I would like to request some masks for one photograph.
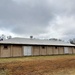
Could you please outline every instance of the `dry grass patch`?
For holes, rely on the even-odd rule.
[[[74,58],[75,56],[75,55],[57,55],[55,56],[39,56],[27,57],[18,57],[14,58],[16,57],[12,58],[0,58],[0,63],[6,63],[11,62],[24,61],[28,61],[41,60],[41,59],[44,60],[54,60],[63,59]]]
[[[0,65],[0,74],[3,75],[75,75],[75,55],[63,55],[65,56],[62,55],[60,56],[43,56],[33,57],[29,57],[15,58],[4,58],[2,59],[1,57],[0,62],[1,62]]]

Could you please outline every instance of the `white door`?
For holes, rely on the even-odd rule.
[[[24,46],[23,51],[24,56],[28,56],[32,55],[32,51],[31,53],[32,50],[32,47],[30,46]]]
[[[69,51],[68,47],[64,47],[64,53],[67,54],[69,53]]]
[[[31,51],[32,47],[30,46],[28,46],[28,50],[27,53],[28,51],[28,56],[31,55]]]

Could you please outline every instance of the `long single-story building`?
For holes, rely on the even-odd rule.
[[[75,54],[75,45],[61,41],[49,40],[34,39],[22,38],[11,38],[11,39],[0,41],[0,57],[15,57],[28,56],[32,56],[47,55],[51,55],[66,54]]]

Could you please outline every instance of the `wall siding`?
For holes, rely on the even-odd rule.
[[[4,45],[1,45],[1,52],[0,50],[1,54],[1,57],[11,57],[11,47],[12,46],[8,45],[8,48],[4,48]]]
[[[73,49],[73,54],[75,54],[75,47],[71,48]]]
[[[64,54],[64,48],[63,47],[59,47],[59,51],[58,54]]]
[[[12,49],[12,56],[15,57],[19,56],[23,56],[23,51],[22,46],[13,46]]]
[[[32,55],[40,55],[40,47],[38,46],[33,46],[32,53]]]
[[[53,53],[53,48],[49,46],[47,46],[47,55],[52,55]]]
[[[55,54],[53,55],[60,54],[64,54],[64,47],[57,47],[57,48],[49,46],[32,46],[32,56],[41,55],[51,55]],[[5,47],[4,49],[4,45],[0,45],[0,57],[14,57],[23,56],[23,46],[12,45],[8,45],[8,46],[7,50]],[[75,48],[73,47],[68,47],[69,51],[69,54],[75,54]]]
[[[73,52],[73,51],[72,47],[69,47],[69,54],[72,54]]]
[[[40,46],[40,55],[47,55],[46,50],[46,46]]]
[[[53,54],[59,54],[58,51],[58,46],[57,48],[53,47]]]

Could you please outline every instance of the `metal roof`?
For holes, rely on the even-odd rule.
[[[36,39],[24,38],[12,38],[10,39],[5,40],[1,41],[0,40],[0,44],[14,44],[27,45],[49,45],[62,46],[75,46],[75,45],[61,41],[51,40],[40,39]]]

